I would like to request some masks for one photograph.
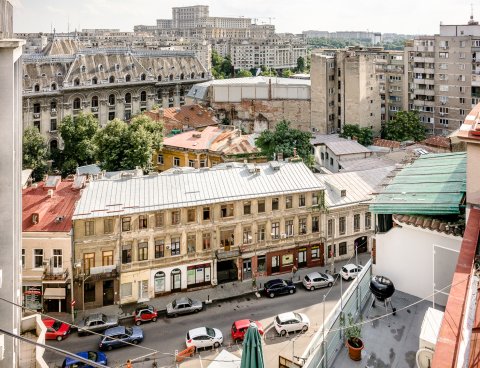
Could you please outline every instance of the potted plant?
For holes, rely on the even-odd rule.
[[[352,360],[357,361],[361,360],[361,352],[364,347],[363,341],[361,339],[361,325],[355,323],[354,319],[350,313],[347,315],[348,321],[348,326],[345,320],[345,316],[342,314],[340,318],[340,324],[343,328],[346,344],[349,350],[349,356]]]

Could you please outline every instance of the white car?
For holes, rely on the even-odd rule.
[[[223,342],[223,336],[221,331],[215,328],[205,327],[200,327],[190,330],[186,335],[186,346],[189,347],[194,346],[196,350],[200,348],[205,348],[209,347],[218,348]]]
[[[274,318],[274,325],[276,330],[279,335],[284,336],[288,333],[298,331],[306,332],[310,325],[309,319],[305,314],[301,313],[291,312],[280,314]]]
[[[341,268],[340,274],[343,279],[348,281],[354,278],[362,271],[363,267],[359,265],[351,264],[347,264]]]

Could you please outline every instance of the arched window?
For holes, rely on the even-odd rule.
[[[73,109],[76,110],[80,109],[81,103],[80,98],[75,98],[73,102]]]
[[[181,290],[181,270],[177,268],[171,271],[171,291],[174,291]]]
[[[52,83],[51,86],[51,90],[53,90],[53,91],[57,89],[57,87],[56,83]]]
[[[154,290],[155,294],[165,292],[165,273],[161,271],[160,271],[156,273],[154,277]]]
[[[145,74],[141,74],[141,79],[142,81],[146,80],[146,75]]]
[[[126,103],[130,104],[131,102],[131,95],[130,93],[126,93],[125,96],[125,103]]]
[[[101,64],[99,64],[98,69],[99,71],[103,71],[103,65]]]
[[[184,75],[185,74],[181,73],[180,78],[180,80],[184,80]]]
[[[132,81],[131,80],[131,77],[128,73],[125,77],[125,81],[128,82]]]
[[[203,71],[201,74],[201,78],[204,79],[205,78],[205,74]]]
[[[98,84],[98,81],[97,77],[93,77],[92,80],[92,85],[94,85]]]
[[[157,99],[161,100],[162,98],[162,91],[163,90],[159,89],[157,91]]]
[[[34,85],[34,90],[35,92],[39,92],[40,90],[40,86],[37,84]]]
[[[98,101],[98,96],[93,96],[91,100],[91,107],[98,107],[99,99]]]
[[[169,80],[172,81],[173,79],[173,74],[170,74],[169,76]]]
[[[50,104],[51,107],[50,108],[52,112],[56,112],[56,109],[57,105],[56,101],[52,101]]]
[[[81,67],[81,72],[84,72],[82,73],[86,72],[86,68],[83,64]]]
[[[194,79],[195,77],[195,73],[192,72],[190,76],[191,79]]]
[[[115,96],[114,94],[110,94],[108,99],[109,105],[115,105]]]
[[[142,91],[140,95],[140,98],[141,102],[146,102],[147,100],[147,96],[146,91]]]
[[[161,82],[162,81],[162,77],[160,74],[157,78],[157,81]]]
[[[79,86],[80,84],[80,80],[77,78],[75,78],[74,81],[74,86]]]
[[[115,81],[115,77],[114,76],[110,76],[109,79],[109,83],[114,83]]]
[[[58,141],[54,139],[50,141],[50,151],[53,151],[58,149]]]

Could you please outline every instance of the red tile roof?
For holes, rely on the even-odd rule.
[[[400,148],[400,142],[392,140],[388,140],[379,138],[375,138],[373,144],[375,146],[390,148]]]
[[[72,189],[73,181],[63,181],[58,184],[57,189],[53,190],[53,196],[50,198],[48,194],[48,189],[44,187],[44,182],[38,183],[38,187],[29,187],[23,190],[22,197],[22,205],[23,209],[22,222],[22,228],[24,232],[69,232],[72,226],[72,217],[74,210],[75,204],[80,197],[80,191]],[[38,214],[38,222],[34,224],[31,217],[35,214]],[[61,221],[55,220],[60,217],[63,217]]]
[[[463,123],[459,129],[456,134],[457,137],[463,140],[467,140],[480,141],[480,103],[474,107],[466,117]]]
[[[450,138],[446,137],[438,136],[434,136],[426,139],[421,143],[426,144],[424,145],[435,147],[442,148],[450,150],[451,148],[451,143]]]
[[[168,137],[164,138],[163,145],[165,148],[170,147],[190,149],[195,151],[208,150],[212,142],[219,136],[225,133],[221,128],[215,127],[206,127],[203,131],[199,132],[194,130],[193,131],[189,131]]]
[[[442,219],[437,218],[428,216],[410,215],[397,214],[393,216],[395,220],[406,224],[416,226],[414,227],[419,227],[433,231],[437,231],[456,236],[463,236],[464,227],[462,223],[454,223],[446,222]]]
[[[480,210],[476,209],[471,209],[464,235],[446,307],[433,358],[432,367],[437,368],[449,368],[456,367],[458,358],[460,344],[465,338],[462,334],[463,321],[466,316],[466,312],[470,280],[472,274],[477,246],[479,240],[480,222]],[[470,347],[474,349],[471,353],[474,357],[470,362],[469,367],[479,367],[472,362],[478,361],[479,349],[478,343],[477,345]],[[476,340],[477,336],[475,332],[471,337]]]

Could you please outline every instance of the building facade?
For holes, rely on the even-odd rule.
[[[210,75],[193,54],[184,52],[129,51],[125,49],[115,50],[82,50],[70,55],[50,55],[46,56],[30,55],[25,58],[23,65],[23,118],[24,126],[35,126],[48,140],[51,148],[58,148],[60,144],[57,126],[66,115],[76,115],[80,113],[92,113],[102,126],[115,118],[128,120],[135,114],[157,107],[171,107],[180,106],[185,103],[185,96],[193,84],[209,79]]]

